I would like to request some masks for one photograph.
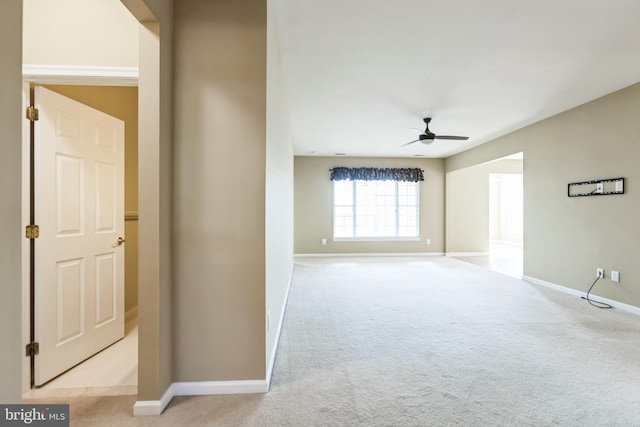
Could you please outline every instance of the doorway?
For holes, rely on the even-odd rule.
[[[30,390],[24,395],[31,398],[50,397],[62,394],[67,395],[80,392],[84,395],[137,394],[138,331],[137,326],[138,286],[137,282],[138,270],[138,254],[137,173],[138,106],[138,87],[111,86],[47,85],[48,89],[80,103],[122,120],[125,124],[125,227],[126,242],[124,246],[125,256],[125,288],[124,309],[126,313],[124,338],[57,377],[37,389]]]
[[[170,224],[171,205],[163,202],[170,197],[172,168],[170,160],[172,115],[171,102],[171,64],[173,55],[170,31],[174,23],[170,1],[151,2],[150,7],[145,0],[127,0],[90,3],[80,0],[69,2],[37,2],[37,9],[42,17],[38,24],[48,25],[47,34],[63,29],[73,36],[66,40],[73,44],[77,41],[86,44],[86,48],[74,50],[77,62],[69,61],[72,56],[56,54],[58,48],[66,48],[68,43],[61,43],[49,37],[38,37],[41,28],[29,27],[26,17],[29,5],[34,6],[37,1],[17,0],[8,3],[1,20],[5,23],[24,21],[24,25],[7,26],[7,33],[24,40],[26,34],[33,39],[37,49],[50,59],[34,60],[22,51],[23,64],[35,64],[29,76],[37,76],[36,83],[111,85],[130,81],[138,82],[140,139],[139,154],[140,217],[139,226],[139,263],[145,266],[138,274],[139,298],[139,338],[145,344],[139,347],[139,358],[148,362],[138,367],[138,399],[143,402],[155,401],[161,397],[168,387],[172,362],[170,349],[172,344],[170,316],[170,300],[171,276],[167,261],[171,259]],[[104,37],[104,34],[122,36],[125,25],[112,25],[108,18],[112,18],[114,14],[102,14],[100,6],[117,8],[126,5],[125,15],[129,18],[134,17],[133,32],[139,40],[121,44],[112,54],[131,48],[137,64],[111,67],[111,62],[99,60],[100,44],[106,41],[110,46],[117,37]],[[14,400],[29,389],[29,358],[16,356],[4,371],[7,376],[7,395]],[[3,306],[22,304],[22,322],[5,324],[5,330],[20,337],[22,352],[29,341],[28,329],[20,333],[10,332],[28,324],[28,280],[20,298],[16,300],[14,289]],[[11,77],[3,87],[12,88],[9,93],[15,98],[19,89],[13,87],[19,79],[16,69],[21,66],[18,44],[5,43],[3,47]],[[107,29],[97,44],[82,36],[74,21],[79,19],[85,28],[93,30],[106,23]],[[8,278],[19,280],[28,276],[23,262],[21,267],[16,266],[7,272]],[[5,250],[10,251],[25,240],[14,236],[5,241]],[[20,180],[20,168],[5,168],[10,179]],[[15,133],[19,124],[8,127],[9,135],[7,146],[15,143]],[[18,204],[14,192],[5,191],[9,201]],[[3,109],[1,119],[10,121],[11,116]],[[84,13],[99,14],[97,19],[89,19]],[[11,219],[16,223],[29,224],[22,219],[16,221],[15,212]],[[98,62],[85,61],[87,52]],[[16,157],[17,148],[11,148],[12,159]],[[134,408],[134,414],[150,412]],[[23,78],[25,69],[30,71],[31,66],[23,65]],[[167,30],[159,31],[161,21]],[[13,230],[10,223],[3,230]],[[59,61],[68,65],[51,65]],[[21,390],[14,387],[21,383]],[[28,260],[28,256],[22,256],[22,260]]]
[[[524,189],[522,180],[524,159],[523,152],[476,165],[448,172],[446,179],[446,244],[447,254],[462,260],[520,278],[523,273],[523,213],[522,204]],[[508,191],[514,186],[517,192],[515,195]],[[504,179],[496,177],[505,175]],[[516,177],[512,179],[507,176]]]
[[[491,173],[489,177],[489,254],[492,268],[520,278],[523,273],[523,175],[519,173]]]
[[[55,92],[125,121],[125,230],[126,242],[123,246],[125,254],[125,327],[126,337],[106,350],[112,353],[126,342],[133,340],[135,345],[127,344],[128,356],[120,362],[128,373],[125,377],[134,379],[133,384],[137,384],[137,372],[131,372],[131,366],[137,367],[137,334],[138,280],[138,235],[137,190],[138,90],[139,46],[138,33],[141,25],[136,17],[119,1],[102,1],[89,4],[81,0],[73,0],[65,2],[44,2],[37,0],[23,0],[23,29],[22,38],[23,78],[33,84],[44,85]],[[77,385],[103,386],[121,375],[114,375],[101,381],[81,374],[80,379],[95,381]],[[29,368],[27,361],[23,366],[23,391],[29,390]],[[28,320],[28,314],[23,319],[23,337],[29,328],[24,325]],[[99,357],[95,356],[87,360],[94,364]],[[123,359],[110,356],[108,360]],[[46,384],[50,386],[61,377]],[[69,375],[75,368],[64,374]]]

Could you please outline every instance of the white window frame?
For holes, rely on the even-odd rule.
[[[392,181],[395,185],[395,235],[391,236],[356,236],[358,226],[357,222],[358,218],[357,193],[357,183],[365,180],[352,180],[347,182],[351,183],[352,187],[352,203],[348,206],[352,206],[352,229],[353,235],[344,237],[336,237],[336,211],[338,206],[336,204],[336,183],[345,181],[334,181],[333,188],[333,200],[332,233],[334,241],[420,241],[420,182],[409,182],[415,185],[415,195],[416,235],[412,236],[399,236],[400,223],[399,218],[399,196],[398,185],[401,181]],[[377,181],[368,181],[372,183]],[[339,205],[342,207],[346,205]]]

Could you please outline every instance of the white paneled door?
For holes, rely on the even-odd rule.
[[[124,122],[42,87],[34,87],[34,103],[40,114],[34,129],[34,162],[35,222],[39,227],[40,236],[35,241],[35,300],[34,315],[35,341],[39,343],[39,354],[35,359],[35,386],[41,385],[120,339],[124,334]]]

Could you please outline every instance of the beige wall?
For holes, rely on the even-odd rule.
[[[493,173],[522,173],[523,167],[523,160],[499,160],[449,172],[446,176],[446,253],[489,253],[490,202],[489,185],[489,175]]]
[[[21,89],[22,85],[21,62],[21,46],[22,24],[20,18],[22,11],[22,0],[5,0],[0,3],[0,77],[0,94],[0,121],[2,153],[0,157],[0,195],[2,202],[0,209],[0,228],[3,238],[0,244],[0,269],[2,280],[3,295],[0,299],[0,382],[0,403],[21,403],[23,347],[21,332],[22,317],[21,248],[24,239],[21,215],[21,168],[22,126],[23,120]]]
[[[444,170],[444,159],[362,158],[336,157],[303,157],[297,156],[294,163],[295,237],[295,254],[343,253],[422,253],[431,252],[440,253],[444,251],[444,205],[445,201]],[[420,239],[416,241],[363,241],[357,242],[333,241],[333,185],[330,179],[330,169],[338,166],[361,167],[418,167],[424,170],[425,181],[420,183]],[[328,239],[326,247],[321,244],[322,238]],[[432,242],[429,246],[426,242],[427,238]]]
[[[67,85],[45,85],[49,89],[124,121],[125,125],[125,212],[138,215],[138,93],[137,87],[119,87]],[[125,251],[125,312],[136,308],[138,304],[138,220],[127,220],[125,224],[125,234],[126,238]]]
[[[267,316],[266,353],[267,378],[269,379],[277,348],[278,327],[281,323],[292,271],[293,255],[293,147],[289,132],[288,114],[279,60],[280,56],[276,41],[275,24],[268,8],[267,31],[267,114],[266,189],[266,288],[265,292]]]
[[[173,291],[174,305],[174,331],[175,381],[253,380],[266,378],[265,248],[266,128],[266,78],[267,14],[266,0],[233,1],[229,0],[184,0],[175,3],[175,96],[174,253],[175,283]]]
[[[640,180],[638,161],[640,157],[640,129],[637,124],[640,107],[640,85],[635,85],[517,131],[484,145],[446,160],[447,171],[451,171],[518,151],[524,151],[524,275],[585,292],[594,280],[596,267],[603,267],[608,274],[611,269],[620,271],[620,284],[613,283],[608,278],[596,284],[595,293],[600,296],[640,307],[640,290],[635,286],[640,279],[640,265],[636,261],[640,236],[640,222],[637,214],[640,210],[640,192],[634,183]],[[567,198],[567,184],[571,182],[618,177],[626,178],[625,195]]]
[[[138,23],[119,0],[24,0],[24,54],[23,63],[31,65],[55,65],[105,67],[138,67]]]

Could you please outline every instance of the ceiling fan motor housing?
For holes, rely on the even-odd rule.
[[[466,140],[469,138],[465,136],[441,135],[439,136],[429,130],[429,124],[432,118],[428,117],[423,119],[426,126],[424,131],[418,135],[418,139],[405,144],[403,146],[412,144],[419,141],[425,144],[431,144],[435,139],[456,140]],[[414,128],[414,130],[419,131],[419,130]]]

